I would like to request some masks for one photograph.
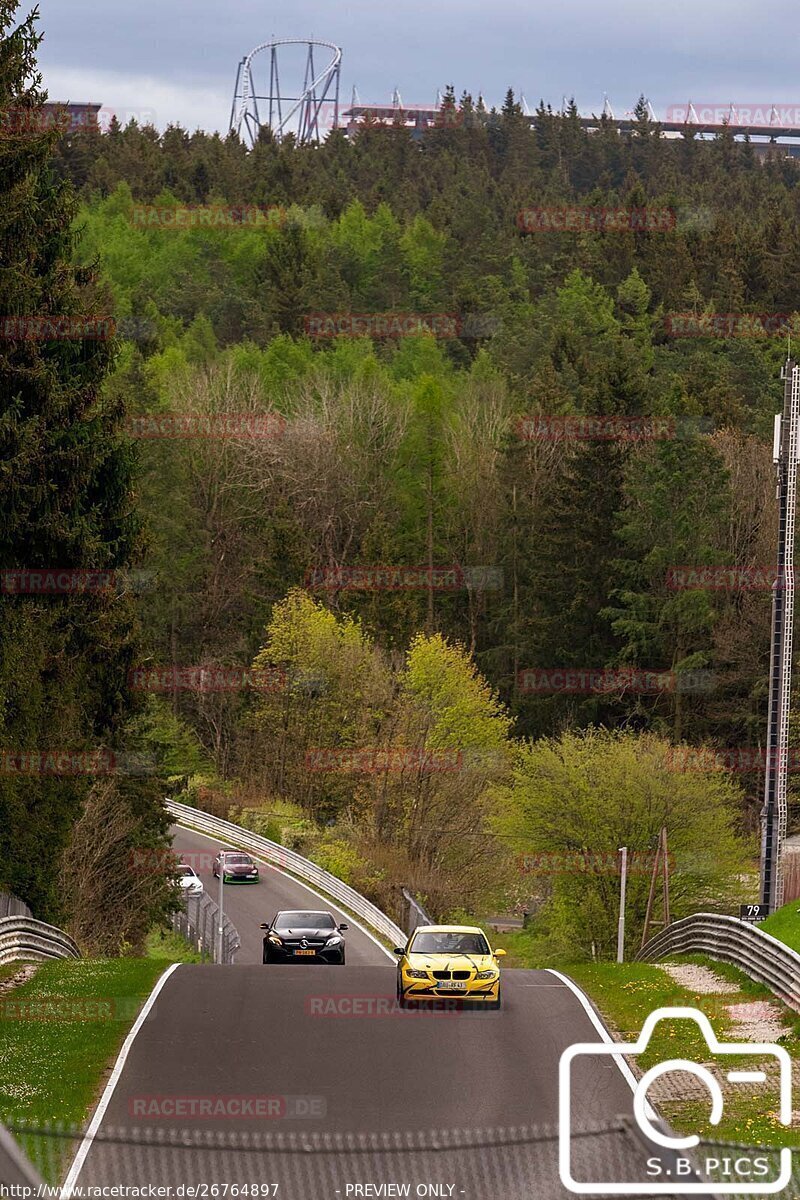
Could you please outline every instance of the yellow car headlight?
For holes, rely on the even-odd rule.
[[[419,979],[428,979],[428,975],[427,971],[414,969],[409,967],[407,967],[405,971],[406,975],[410,978]]]
[[[489,969],[477,972],[475,978],[478,980],[482,980],[491,979],[498,975],[499,973],[495,968]]]

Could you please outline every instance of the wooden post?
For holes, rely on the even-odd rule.
[[[651,878],[641,944],[642,949],[648,939],[658,874],[661,841],[659,837],[659,841],[654,860]]]
[[[670,911],[669,882],[669,866],[668,853],[667,830],[665,826],[661,829],[661,841],[663,884],[663,923],[665,928],[671,924]]]
[[[642,949],[648,940],[651,924],[662,924],[664,928],[671,924],[669,890],[669,867],[667,829],[664,825],[660,831],[652,871],[647,905],[641,943]],[[653,912],[656,889],[659,873],[662,877],[663,922],[653,922]]]

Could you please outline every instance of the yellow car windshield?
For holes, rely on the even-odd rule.
[[[459,933],[455,932],[443,933],[424,932],[416,934],[412,941],[408,952],[414,954],[420,953],[433,954],[467,954],[488,955],[490,952],[488,944],[483,935],[479,933]]]

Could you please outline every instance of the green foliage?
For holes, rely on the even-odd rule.
[[[140,740],[145,751],[155,759],[160,773],[171,783],[194,776],[213,775],[214,771],[213,761],[203,748],[195,731],[175,713],[164,700],[150,696],[142,710],[131,723],[131,734]]]
[[[355,887],[358,874],[364,872],[366,864],[353,845],[342,837],[328,836],[317,841],[311,853],[314,861],[324,869],[350,885]]]
[[[511,721],[497,697],[461,647],[449,645],[439,633],[429,637],[418,635],[413,639],[408,655],[406,668],[401,678],[401,696],[413,711],[425,732],[427,748],[466,751],[495,752],[501,756],[507,751]]]
[[[163,783],[156,775],[137,779],[125,777],[98,781],[89,791],[62,855],[58,882],[64,924],[85,954],[107,956],[141,952],[150,927],[166,922],[179,903],[171,877],[170,820],[162,804]]]
[[[730,510],[729,479],[720,455],[707,440],[691,436],[656,444],[634,458],[629,465],[619,527],[622,550],[629,556],[616,562],[621,586],[612,593],[617,604],[605,612],[620,643],[620,658],[627,661],[665,663],[677,673],[677,688],[668,695],[673,736],[680,742],[693,701],[681,691],[681,672],[707,668],[712,661],[711,640],[721,604],[707,591],[677,591],[669,586],[669,568],[679,564],[712,564],[719,556],[721,526]],[[696,714],[692,721],[693,737],[700,733]]]
[[[111,572],[112,587],[66,595],[3,594],[0,639],[0,750],[11,755],[54,749],[79,754],[105,745],[118,749],[131,703],[126,676],[135,650],[134,606],[123,576],[141,551],[140,522],[134,506],[132,449],[120,434],[124,410],[118,396],[102,388],[114,356],[113,343],[104,337],[41,339],[25,335],[0,341],[0,437],[3,463],[0,479],[0,567],[3,571],[68,569]],[[45,128],[36,53],[40,41],[35,12],[17,24],[15,1],[0,2],[0,117],[5,131],[0,146],[0,312],[25,318],[49,316],[79,321],[108,317],[109,299],[92,269],[74,266],[76,202],[71,184],[52,170],[57,134]],[[0,778],[0,886],[21,895],[40,918],[57,917],[63,911],[58,886],[58,861],[91,791],[92,774],[52,775],[4,770]],[[147,789],[141,788],[136,802],[146,826]]]
[[[335,769],[326,768],[328,750],[352,747],[357,751],[374,746],[379,724],[391,698],[388,671],[359,622],[350,617],[339,618],[302,591],[296,590],[274,607],[264,648],[254,659],[254,670],[279,668],[285,673],[285,687],[258,700],[252,720],[259,744],[254,756],[264,764],[260,773],[270,793],[297,800],[317,819],[341,810],[348,792]]]
[[[316,826],[304,815],[301,807],[289,801],[273,798],[261,808],[244,807],[231,809],[229,819],[256,833],[291,849],[301,851],[317,832]]]
[[[465,119],[412,145],[401,131],[364,132],[351,142],[334,136],[312,154],[266,145],[247,157],[235,142],[130,129],[77,150],[69,137],[57,147],[61,166],[85,188],[83,262],[99,254],[120,311],[149,313],[159,332],[120,364],[119,392],[150,410],[202,391],[207,372],[234,372],[241,406],[254,380],[260,395],[304,429],[272,457],[269,484],[256,470],[249,502],[239,484],[267,455],[246,454],[235,487],[206,487],[209,454],[145,447],[145,499],[169,604],[150,605],[144,623],[163,654],[167,627],[180,630],[183,655],[249,658],[273,604],[317,565],[456,563],[498,577],[497,591],[466,586],[454,592],[333,593],[330,607],[356,613],[385,648],[400,652],[419,628],[465,642],[528,734],[548,734],[571,723],[641,724],[734,745],[763,721],[765,631],[734,595],[668,594],[659,572],[685,553],[702,561],[741,562],[775,521],[768,494],[743,527],[738,510],[745,484],[729,485],[708,431],[727,427],[765,441],[780,394],[777,339],[668,339],[663,322],[670,312],[730,309],[745,266],[753,306],[800,309],[800,298],[781,252],[768,281],[760,267],[760,213],[791,229],[796,167],[759,166],[734,145],[692,147],[658,138],[648,122],[635,138],[584,133],[573,104],[563,118],[540,109],[533,135],[510,98],[499,116],[466,101]],[[517,685],[525,667],[607,668],[621,663],[657,671],[703,666],[735,682],[719,695],[529,697]],[[305,337],[304,313],[420,311],[469,313],[488,319],[484,337],[318,338]],[[678,436],[652,445],[629,440],[520,445],[513,417],[525,413],[675,420]],[[670,210],[676,218],[667,230],[521,234],[512,217],[537,195],[553,205]],[[285,222],[174,229],[136,221],[135,207],[224,202],[286,204]],[[225,604],[205,604],[209,579],[240,581]],[[103,148],[116,188],[92,186],[91,162]],[[747,642],[753,653],[731,671],[730,650]],[[181,702],[181,714],[196,724],[199,715]]]
[[[102,387],[105,350],[90,346],[79,367],[94,390],[92,424],[81,405],[67,419],[56,391],[54,411],[67,433],[42,437],[28,406],[22,449],[24,486],[7,485],[13,545],[4,565],[19,565],[28,504],[39,504],[34,526],[60,560],[105,565],[127,563],[137,536],[127,483],[134,459],[123,438],[106,444],[121,412],[215,415],[280,413],[287,423],[277,439],[166,439],[141,445],[140,512],[147,519],[147,565],[157,583],[139,604],[144,658],[155,663],[256,665],[286,671],[287,687],[219,696],[177,692],[145,713],[146,739],[158,761],[198,804],[295,803],[314,827],[331,820],[388,879],[413,879],[442,913],[509,881],[504,841],[487,835],[514,746],[508,712],[520,736],[557,737],[563,730],[598,725],[719,746],[759,745],[766,707],[768,595],[675,589],[665,583],[672,566],[772,561],[776,525],[769,444],[784,350],[780,338],[671,338],[665,319],[674,312],[799,311],[797,164],[776,156],[759,163],[729,136],[703,143],[662,138],[641,104],[634,134],[581,129],[573,101],[561,116],[540,105],[532,129],[511,90],[499,113],[449,87],[441,125],[416,140],[400,127],[334,133],[314,150],[265,138],[248,154],[237,139],[171,128],[162,135],[133,123],[104,137],[93,132],[25,146],[11,166],[7,236],[21,280],[52,270],[14,215],[18,186],[64,197],[58,179],[71,179],[82,196],[79,214],[63,200],[76,242],[80,287],[98,258],[115,312],[152,322],[146,335],[123,345],[113,376]],[[16,722],[10,737],[37,743],[43,713],[58,714],[48,732],[65,740],[126,712],[125,673],[115,667],[115,647],[132,644],[121,606],[94,625],[93,609],[71,641],[51,605],[10,605],[7,641],[0,640],[0,710]],[[709,689],[533,696],[524,689],[524,669],[625,667],[683,677],[708,670]],[[49,830],[63,843],[83,790],[45,786],[35,807],[8,784],[4,801],[17,827],[14,883],[33,889],[26,865]],[[311,337],[309,313],[451,313],[464,320],[458,337]],[[527,231],[516,215],[529,206],[671,211],[662,230]],[[454,750],[461,770],[368,772],[309,766],[317,749]],[[676,422],[677,437],[558,439],[520,434],[519,417]],[[447,567],[459,584],[384,590],[318,585],[319,573],[380,566]],[[220,226],[142,222],[137,207],[168,214],[190,205],[281,206],[285,220]],[[551,953],[573,933],[556,894],[540,923]],[[733,802],[740,827],[751,827],[761,783],[754,771]],[[605,895],[585,899],[586,925],[605,933]],[[103,668],[77,668],[96,634]],[[65,350],[35,350],[36,371]],[[49,493],[37,494],[39,464],[47,461]],[[73,236],[60,224],[61,262]]]
[[[634,950],[641,936],[653,860],[661,827],[666,826],[672,862],[670,892],[673,920],[697,910],[724,911],[734,905],[739,887],[736,878],[752,848],[735,832],[740,791],[724,770],[676,770],[676,758],[669,743],[654,736],[589,730],[581,734],[566,733],[558,740],[532,743],[524,753],[508,796],[503,829],[520,855],[543,854],[542,882],[551,881],[552,896],[546,920],[557,929],[564,945],[572,945],[573,954],[612,956],[615,946],[619,880],[614,868],[619,846],[628,846],[631,866],[627,902],[627,948]]]
[[[251,779],[263,779],[266,793],[291,800],[317,821],[338,822],[328,839],[307,841],[303,850],[317,861],[334,862],[344,871],[356,870],[347,853],[355,841],[360,858],[422,880],[436,907],[452,904],[456,887],[462,897],[485,899],[496,890],[504,855],[487,828],[495,787],[511,766],[510,720],[497,697],[461,647],[451,645],[440,635],[414,637],[402,669],[394,671],[357,621],[350,616],[338,617],[302,592],[294,592],[273,610],[265,647],[256,658],[254,667],[281,666],[285,672],[285,687],[257,701],[252,720]],[[273,830],[277,822],[267,804],[264,816]]]

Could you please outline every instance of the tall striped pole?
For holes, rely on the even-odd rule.
[[[761,901],[771,913],[783,903],[783,886],[781,856],[786,834],[787,812],[788,724],[791,700],[791,678],[794,602],[794,548],[798,455],[800,447],[800,367],[790,358],[786,362],[782,375],[785,384],[783,413],[775,416],[773,451],[773,461],[777,464],[779,517],[779,530],[776,578],[773,585],[768,721],[767,729],[764,802],[762,813],[761,883]]]

